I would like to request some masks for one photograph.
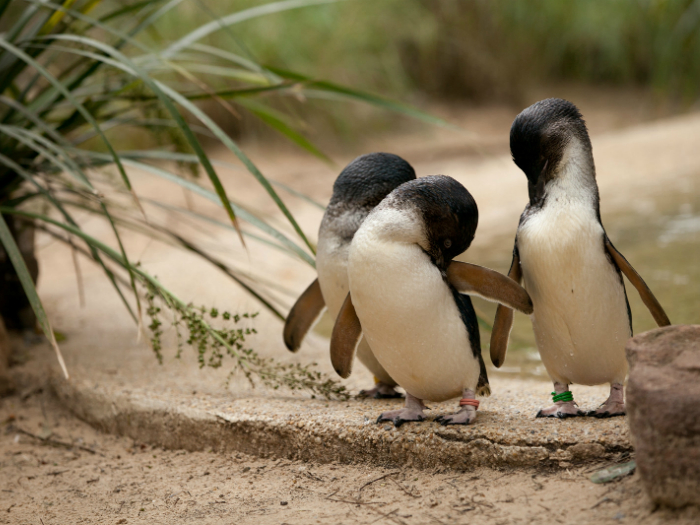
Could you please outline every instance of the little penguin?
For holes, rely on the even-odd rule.
[[[461,396],[459,412],[438,419],[443,425],[468,424],[474,420],[479,403],[474,396],[490,394],[490,390],[482,357],[477,320],[470,298],[462,293],[478,295],[527,313],[532,313],[532,304],[525,290],[511,279],[486,268],[452,260],[470,246],[476,231],[478,219],[477,205],[465,187],[450,177],[440,175],[419,178],[405,183],[389,194],[366,218],[356,233],[350,246],[348,261],[349,292],[336,321],[331,340],[331,357],[335,370],[343,377],[350,376],[354,352],[361,337],[367,340],[378,361],[406,392],[405,408],[380,414],[377,422],[390,421],[397,427],[406,421],[423,421],[424,400],[442,401]]]
[[[534,310],[531,320],[538,349],[544,365],[554,384],[553,405],[538,412],[537,416],[562,418],[580,416],[611,417],[625,414],[623,385],[628,369],[625,353],[625,344],[632,334],[631,314],[622,274],[634,285],[659,326],[669,325],[670,321],[649,288],[630,264],[613,246],[601,222],[599,197],[591,143],[585,123],[577,107],[566,100],[551,98],[536,103],[522,111],[514,120],[510,133],[510,146],[514,162],[525,174],[528,180],[529,200],[518,225],[509,277],[522,284],[533,300]],[[496,367],[503,365],[513,316],[512,311],[498,307],[491,340],[491,358]],[[584,385],[610,384],[610,397],[593,412],[580,411],[568,387],[573,383]]]
[[[334,183],[332,196],[321,223],[319,231],[316,262],[318,277],[301,295],[289,313],[284,329],[284,340],[288,349],[294,352],[298,350],[304,337],[326,308],[335,320],[348,292],[347,259],[350,244],[358,228],[374,207],[378,204],[393,190],[403,183],[417,178],[411,165],[399,156],[382,152],[363,155],[355,159],[344,168]],[[361,391],[359,395],[378,399],[403,397],[395,388],[397,384],[376,359],[369,345],[363,339],[357,351],[357,357],[375,376],[375,388]]]

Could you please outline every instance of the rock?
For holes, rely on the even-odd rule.
[[[644,333],[629,340],[626,349],[630,370],[627,392],[627,410],[632,440],[635,449],[639,474],[651,499],[657,503],[675,507],[691,504],[700,505],[700,324],[666,327]]]

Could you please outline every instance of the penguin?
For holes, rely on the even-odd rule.
[[[437,419],[443,425],[469,424],[474,421],[479,403],[475,395],[489,395],[490,390],[481,352],[477,319],[470,298],[463,293],[475,294],[527,313],[532,313],[532,304],[525,290],[512,280],[487,268],[452,260],[470,246],[477,228],[478,212],[476,203],[465,187],[450,177],[440,175],[419,178],[405,183],[389,194],[366,218],[356,233],[350,246],[348,261],[349,292],[339,313],[331,339],[331,358],[335,369],[342,378],[350,376],[355,348],[362,337],[367,340],[378,361],[406,392],[405,408],[382,413],[376,422],[391,421],[397,427],[406,422],[423,420],[424,400],[440,402],[460,396],[459,410],[454,414]]]
[[[623,273],[637,290],[659,326],[670,325],[669,318],[641,277],[610,241],[601,222],[599,197],[591,143],[585,123],[577,107],[566,100],[551,98],[536,103],[522,111],[514,120],[510,133],[510,147],[514,162],[527,176],[529,201],[519,221],[509,277],[524,286],[533,301],[534,312],[531,317],[536,343],[544,365],[554,384],[553,405],[538,412],[537,417],[565,418],[588,415],[601,418],[625,415],[623,386],[628,368],[625,356],[625,344],[632,334],[631,313],[622,276]],[[491,339],[491,359],[496,367],[503,365],[513,316],[512,311],[498,307]],[[585,412],[579,409],[569,388],[571,384],[596,385],[610,383],[610,396],[596,410]]]
[[[381,152],[363,155],[355,159],[344,168],[334,183],[332,197],[323,217],[319,231],[316,262],[318,277],[299,298],[287,317],[283,333],[286,346],[292,353],[298,350],[304,337],[326,308],[335,320],[348,292],[347,262],[349,247],[357,229],[374,207],[378,204],[393,190],[405,182],[416,179],[415,171],[408,162],[396,155]],[[379,399],[404,397],[394,389],[398,385],[379,363],[366,341],[361,341],[357,351],[357,357],[375,376],[375,386],[371,389],[360,391],[361,396]]]

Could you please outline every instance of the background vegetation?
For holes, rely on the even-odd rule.
[[[552,83],[570,82],[646,89],[660,100],[671,100],[684,108],[694,103],[700,95],[700,3],[696,0],[532,0],[517,2],[506,0],[348,0],[261,17],[236,27],[235,33],[215,32],[203,42],[251,54],[261,63],[298,71],[315,78],[322,78],[420,105],[437,101],[470,103],[505,102],[520,106],[531,89]],[[268,3],[262,0],[223,1],[219,0],[198,0],[165,17],[159,33],[152,38],[171,38],[184,28],[222,14],[233,5],[259,6]],[[381,127],[388,115],[330,102],[310,109],[314,123],[331,124],[337,133],[349,129],[348,138],[370,123]]]

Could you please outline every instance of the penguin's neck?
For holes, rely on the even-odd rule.
[[[422,219],[416,209],[395,206],[392,201],[384,201],[373,210],[363,226],[370,234],[382,242],[404,244],[417,244],[424,250],[428,250],[429,246]]]
[[[586,147],[577,140],[573,140],[566,148],[553,178],[545,185],[545,197],[541,208],[559,208],[564,209],[574,207],[582,207],[593,210],[597,215],[599,204],[598,189],[595,177],[595,168],[591,152],[590,146]]]
[[[357,230],[372,209],[353,207],[345,205],[329,205],[323,217],[319,231],[319,243],[324,242],[329,242],[342,245],[349,244]]]

